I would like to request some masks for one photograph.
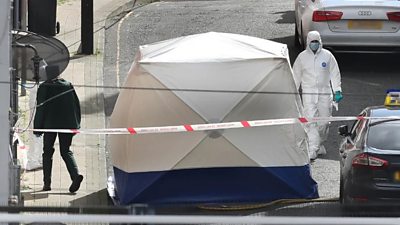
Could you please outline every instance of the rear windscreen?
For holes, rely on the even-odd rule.
[[[367,145],[374,148],[385,150],[400,150],[400,124],[397,120],[397,122],[390,122],[378,124],[369,128],[369,130],[367,138]]]

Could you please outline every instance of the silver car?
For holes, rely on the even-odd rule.
[[[400,51],[400,0],[302,0],[295,0],[295,19],[296,23],[295,36],[295,43],[304,48],[308,32],[314,30],[319,31],[321,35],[324,47],[335,50],[350,51]]]

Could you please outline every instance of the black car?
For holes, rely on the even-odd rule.
[[[340,177],[340,201],[344,206],[349,205],[371,205],[367,203],[381,203],[388,204],[392,203],[400,205],[400,106],[377,106],[365,108],[359,115],[368,119],[360,119],[355,121],[349,131],[347,125],[343,125],[339,127],[339,133],[343,138],[340,143],[339,147],[341,172]]]

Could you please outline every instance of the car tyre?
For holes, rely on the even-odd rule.
[[[339,199],[340,207],[342,214],[342,216],[347,216],[352,215],[353,212],[352,207],[349,206],[349,202],[348,198],[345,193],[344,186],[344,181],[343,179],[342,172],[340,172],[340,176],[339,191]]]
[[[360,207],[356,205],[351,201],[349,196],[346,194],[344,182],[341,174],[340,179],[339,200],[341,212],[342,212],[342,216],[355,216],[359,215],[359,213]]]
[[[340,182],[339,197],[339,203],[343,206],[345,201],[344,200],[344,187],[342,175],[340,175]]]

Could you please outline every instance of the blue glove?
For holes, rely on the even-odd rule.
[[[337,104],[338,103],[343,99],[343,95],[342,95],[341,91],[336,91],[335,93],[334,100]]]

